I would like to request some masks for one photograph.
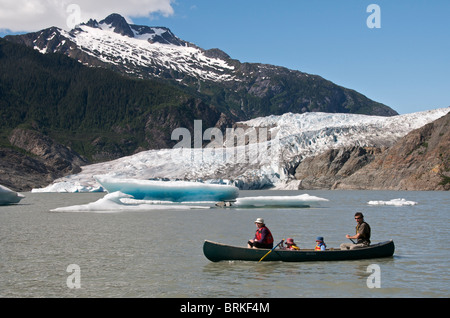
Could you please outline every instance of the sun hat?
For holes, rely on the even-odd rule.
[[[316,242],[317,241],[323,242],[324,238],[320,236],[316,238]]]
[[[259,223],[264,224],[264,219],[262,218],[257,218],[254,223]]]

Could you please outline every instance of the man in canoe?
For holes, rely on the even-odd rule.
[[[346,237],[351,240],[356,238],[357,242],[355,243],[342,243],[340,246],[341,250],[359,248],[369,246],[370,244],[371,229],[368,223],[365,222],[363,214],[360,212],[355,212],[355,219],[357,223],[356,228],[356,234],[352,236],[347,234]]]
[[[248,243],[248,247],[251,248],[265,248],[272,249],[273,247],[273,237],[270,231],[266,226],[264,223],[264,219],[258,217],[255,221],[257,228],[254,239],[249,240]]]

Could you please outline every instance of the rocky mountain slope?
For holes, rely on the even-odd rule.
[[[36,130],[73,149],[93,161],[109,160],[131,154],[142,149],[169,148],[175,143],[170,140],[170,132],[177,127],[191,128],[194,119],[201,118],[207,126],[225,125],[227,121],[216,108],[174,86],[154,80],[139,80],[126,77],[106,69],[86,67],[61,54],[42,54],[30,48],[0,39],[0,140],[0,144],[9,142],[8,136],[16,127],[25,127]]]
[[[300,181],[298,189],[328,189],[337,188],[336,185],[352,175],[357,171],[373,161],[377,155],[387,148],[371,147],[351,146],[329,150],[316,156],[306,158],[295,168],[295,179]]]
[[[17,191],[28,191],[32,188],[38,186],[42,187],[47,185],[55,179],[65,175],[77,173],[81,171],[81,166],[89,162],[70,149],[56,142],[47,136],[40,133],[34,130],[19,129],[15,129],[11,134],[9,138],[13,148],[0,148],[0,176],[1,184]]]

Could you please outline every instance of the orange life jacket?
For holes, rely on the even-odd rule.
[[[321,249],[321,246],[324,246],[326,249],[326,245],[323,243],[317,243],[316,247],[315,245],[315,250],[318,251],[322,250]]]

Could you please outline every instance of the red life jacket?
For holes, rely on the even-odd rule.
[[[273,241],[273,237],[270,231],[267,227],[264,226],[256,230],[256,232],[255,236],[256,240],[260,241],[262,237],[262,230],[265,229],[267,230],[267,234],[264,240],[264,241],[260,242],[263,244],[273,244],[274,240]]]

